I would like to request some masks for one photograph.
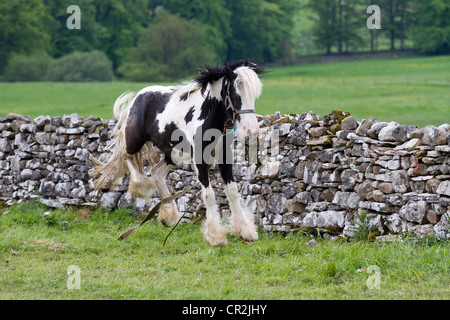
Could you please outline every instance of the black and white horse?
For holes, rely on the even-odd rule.
[[[254,109],[255,101],[261,94],[262,84],[258,76],[264,71],[255,64],[248,61],[240,61],[235,63],[201,69],[198,76],[191,82],[178,86],[149,86],[136,93],[124,93],[115,101],[114,114],[118,121],[114,131],[114,137],[109,147],[112,151],[112,155],[106,163],[93,159],[97,169],[94,174],[100,175],[96,182],[95,189],[114,187],[125,173],[130,175],[129,191],[132,196],[149,199],[153,189],[157,189],[160,199],[171,196],[164,179],[175,163],[173,150],[183,139],[189,143],[195,170],[202,187],[202,197],[206,207],[206,221],[202,230],[204,240],[214,246],[225,245],[227,229],[221,222],[208,174],[209,166],[205,157],[193,157],[194,150],[199,150],[202,155],[207,145],[211,143],[211,138],[205,139],[208,130],[214,129],[222,133],[227,128],[234,128],[240,137],[256,136],[259,129]],[[226,161],[219,164],[220,173],[226,185],[225,192],[231,208],[231,232],[245,240],[252,241],[258,237],[253,215],[241,207],[237,184],[233,181],[232,164]],[[174,225],[180,217],[175,201],[162,205],[158,218],[165,226]],[[144,161],[148,161],[153,164],[150,177],[142,173]],[[229,145],[223,142],[223,153],[230,152]],[[162,160],[157,160],[161,152],[164,156]]]

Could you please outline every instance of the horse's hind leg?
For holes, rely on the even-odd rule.
[[[132,196],[144,199],[147,201],[149,201],[151,195],[156,186],[155,181],[152,177],[148,177],[141,173],[139,171],[135,162],[132,157],[126,160],[127,167],[130,173],[130,180],[129,187],[128,191]]]
[[[168,197],[171,195],[165,182],[166,177],[169,171],[174,165],[168,165],[163,158],[152,170],[152,177],[154,181],[159,194],[160,200]],[[175,224],[179,220],[181,216],[178,211],[177,206],[174,200],[170,202],[162,205],[159,213],[158,220],[165,226],[171,226]]]

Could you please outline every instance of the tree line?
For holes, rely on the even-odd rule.
[[[450,0],[433,0],[429,1],[417,0],[322,0],[318,1],[309,1],[305,4],[305,8],[309,8],[315,21],[312,32],[316,45],[328,54],[335,52],[339,54],[352,52],[368,48],[372,53],[378,50],[379,41],[388,40],[388,50],[404,50],[407,40],[411,43],[410,47],[425,53],[445,53],[449,51],[450,47]],[[380,14],[381,29],[368,29],[366,23],[368,16],[366,9],[371,5],[377,5],[380,9]]]
[[[363,51],[375,51],[387,45],[389,50],[403,50],[408,46],[425,52],[436,53],[447,52],[450,48],[450,0],[375,0],[166,0],[9,0],[0,2],[0,74],[5,81],[36,81],[40,80],[59,81],[107,80],[117,77],[137,81],[162,81],[179,79],[191,75],[197,66],[249,58],[259,63],[295,60],[301,52],[299,43],[309,43],[315,53],[338,54]],[[366,7],[376,3],[381,9],[381,30],[368,30],[366,24],[367,17]],[[66,8],[75,3],[80,9],[81,29],[70,29],[65,25],[70,15]],[[303,25],[308,25],[307,31],[300,34],[295,32]]]

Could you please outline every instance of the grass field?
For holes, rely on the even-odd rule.
[[[292,112],[300,113],[311,110],[320,115],[329,114],[332,109],[340,109],[349,112],[359,120],[372,116],[384,121],[396,121],[405,125],[414,124],[422,127],[430,124],[439,125],[445,122],[450,122],[450,56],[423,58],[419,57],[372,59],[343,62],[325,63],[318,63],[278,68],[265,79],[265,93],[273,108],[287,113]],[[264,96],[261,103],[265,110],[267,101]]]
[[[422,127],[429,124],[438,125],[450,121],[450,55],[437,57],[416,57],[373,59],[343,62],[323,63],[315,63],[285,67],[272,68],[263,78],[264,87],[263,94],[255,106],[259,114],[268,114],[277,111],[284,113],[301,113],[311,111],[323,116],[335,109],[340,109],[349,112],[359,120],[373,116],[384,121],[396,121],[407,125],[414,124]],[[112,118],[112,106],[116,98],[126,90],[136,91],[150,84],[144,83],[131,83],[118,81],[110,83],[0,83],[0,116],[4,116],[9,112],[24,114],[34,117],[41,115],[62,115],[76,112],[86,117],[92,114],[104,118]]]
[[[0,209],[0,299],[243,299],[418,299],[450,299],[450,242],[437,243],[433,241],[413,243],[407,241],[387,244],[363,241],[349,242],[319,240],[316,246],[310,247],[306,245],[310,238],[301,233],[294,233],[287,236],[259,232],[261,238],[252,245],[244,245],[241,240],[230,237],[227,247],[215,248],[203,243],[198,224],[180,224],[164,247],[163,241],[169,230],[152,220],[124,241],[116,240],[119,235],[137,223],[130,215],[129,211],[123,209],[110,212],[99,210],[94,212],[53,210],[48,217],[42,216],[48,209],[35,200],[9,208],[9,213],[3,214],[6,209]],[[73,284],[67,272],[69,266],[76,266],[80,271],[80,289],[68,289],[67,283]]]

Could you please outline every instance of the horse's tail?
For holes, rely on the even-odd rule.
[[[113,113],[115,117],[118,121],[116,128],[119,127],[123,127],[128,116],[129,107],[130,107],[136,94],[135,92],[127,91],[119,96],[116,100],[114,104],[113,111]]]
[[[94,190],[98,190],[103,187],[106,188],[112,188],[116,187],[121,177],[128,173],[128,169],[125,161],[127,157],[125,137],[125,128],[130,106],[135,95],[133,92],[126,92],[119,96],[115,102],[113,110],[117,123],[113,131],[113,135],[112,139],[105,149],[113,152],[107,162],[103,162],[93,157],[91,157],[93,163],[95,167],[95,171],[90,176],[99,176],[94,183]]]
[[[117,123],[113,131],[113,135],[112,139],[105,149],[110,150],[112,154],[106,162],[102,162],[94,157],[91,158],[96,170],[90,176],[99,176],[94,184],[94,190],[99,190],[100,188],[113,189],[118,185],[121,177],[130,173],[126,161],[129,160],[136,166],[140,173],[146,160],[154,163],[158,154],[149,141],[144,145],[140,152],[132,155],[128,154],[126,148],[125,131],[126,123],[128,118],[129,110],[134,100],[135,92],[126,92],[118,97],[115,102],[113,110]]]

